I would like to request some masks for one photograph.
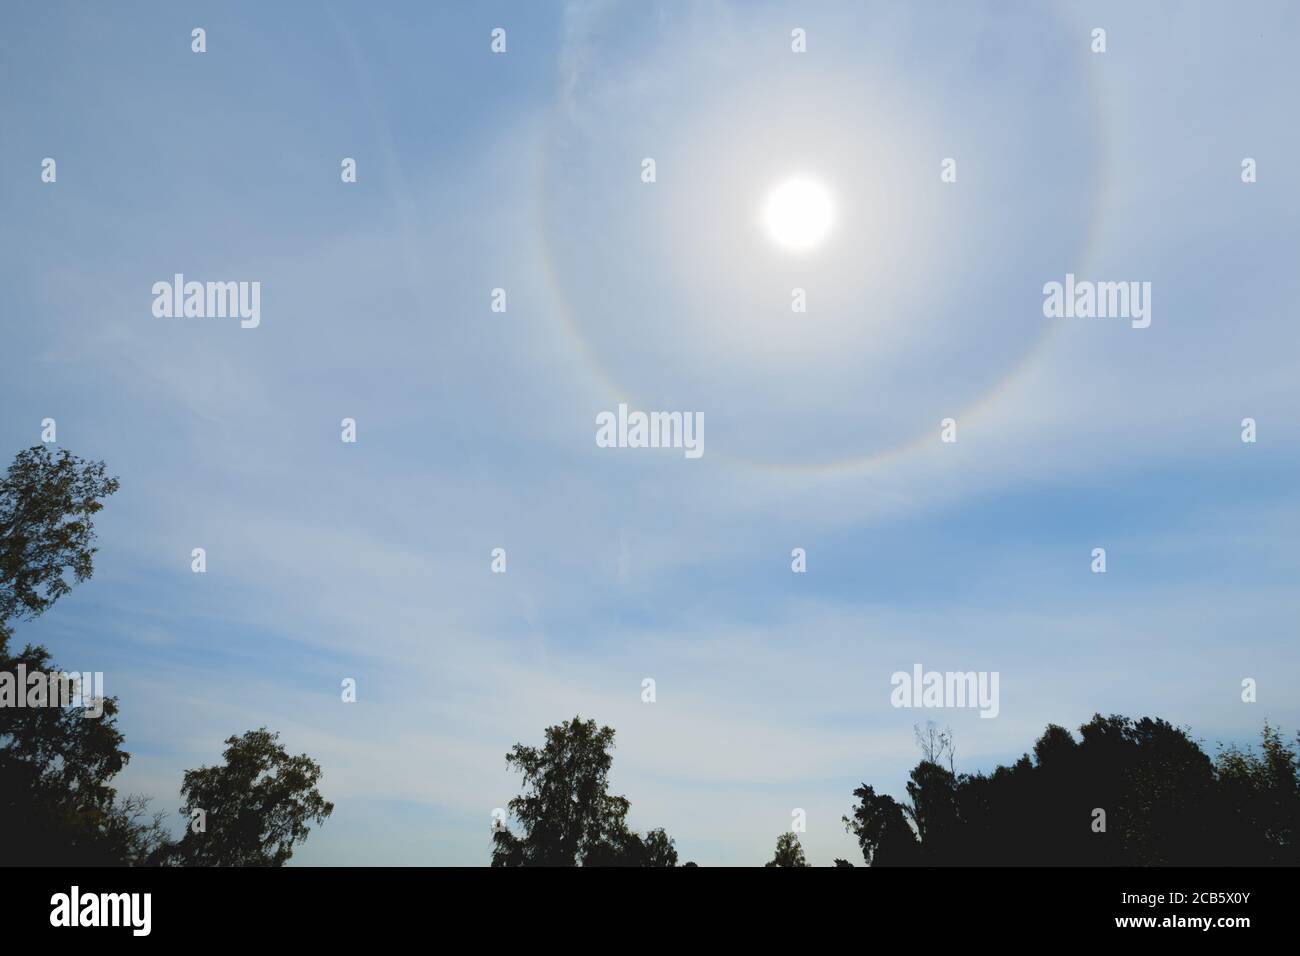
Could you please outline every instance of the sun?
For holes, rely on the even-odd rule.
[[[830,193],[821,185],[808,179],[791,178],[778,185],[767,197],[763,210],[763,221],[771,238],[780,245],[792,251],[806,251],[819,245],[829,233],[834,222],[834,208]]]

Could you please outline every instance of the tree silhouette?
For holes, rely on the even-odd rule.
[[[924,731],[919,725],[913,725],[916,742],[922,753],[923,760],[942,766],[946,757],[950,772],[955,773],[955,753],[954,736],[950,726],[940,731],[933,720],[927,722]]]
[[[1071,864],[1076,865],[1300,865],[1300,758],[1278,729],[1265,723],[1259,748],[1221,747],[1213,760],[1186,733],[1163,720],[1095,715],[1074,734],[1050,724],[1027,755],[987,773],[957,773],[951,729],[915,728],[923,758],[908,776],[905,803],[864,784],[852,792],[857,802],[843,823],[857,838],[867,865]],[[118,795],[111,783],[129,760],[117,727],[118,700],[107,698],[99,719],[87,719],[73,706],[0,707],[0,850],[9,864],[282,865],[334,808],[316,789],[322,768],[306,754],[290,756],[266,727],[227,739],[224,764],[185,772],[182,814],[201,809],[203,822],[173,842],[144,797]],[[661,827],[640,835],[627,827],[628,799],[607,793],[615,731],[577,717],[547,729],[541,749],[515,744],[505,761],[523,776],[523,792],[508,803],[521,833],[500,824],[493,832],[492,865],[677,866],[675,843]],[[102,464],[39,446],[19,452],[0,484],[0,676],[56,672],[45,647],[11,648],[12,623],[34,619],[93,573],[94,516],[119,486]],[[796,834],[784,833],[767,867],[808,867]],[[0,679],[0,697],[16,683]]]
[[[321,824],[333,812],[333,804],[324,800],[316,787],[322,768],[306,754],[290,756],[278,740],[279,735],[264,728],[226,739],[225,765],[186,771],[181,791],[185,803],[180,812],[191,822],[182,839],[162,856],[159,862],[186,865],[217,866],[281,866],[291,858],[294,847],[307,839],[311,823]],[[203,830],[195,830],[193,812],[202,810]]]
[[[636,865],[654,867],[672,867],[677,865],[678,856],[673,839],[669,837],[663,828],[657,828],[648,831],[644,838],[640,838],[641,850],[636,856]]]
[[[94,534],[92,518],[102,507],[102,499],[118,491],[118,479],[106,477],[104,462],[86,462],[63,449],[56,458],[46,446],[38,445],[19,453],[0,482],[0,627],[10,620],[35,618],[72,589],[64,574],[70,572],[77,583],[88,579],[93,574]]]
[[[493,828],[492,866],[676,866],[677,855],[670,837],[660,828],[640,837],[629,829],[625,820],[631,804],[625,797],[608,794],[608,774],[612,764],[615,730],[577,717],[545,729],[546,744],[540,749],[517,743],[506,756],[507,765],[521,773],[525,792],[509,801],[510,811],[524,832],[518,836],[502,823]]]
[[[110,783],[130,759],[116,724],[118,699],[104,698],[100,717],[87,717],[75,681],[70,687],[75,706],[7,706],[6,689],[25,694],[28,688],[15,686],[18,673],[50,675],[58,672],[47,649],[30,645],[13,652],[11,622],[36,618],[93,573],[93,516],[101,510],[103,499],[119,490],[118,479],[107,477],[104,462],[86,462],[64,450],[55,456],[43,445],[20,452],[0,483],[0,855],[0,861],[11,864],[126,865],[153,863],[282,863],[307,834],[306,820],[322,821],[332,809],[314,789],[320,768],[306,756],[289,758],[265,729],[228,740],[227,767],[187,772],[183,791],[190,803],[229,812],[210,818],[216,845],[201,845],[190,832],[175,846],[163,825],[163,814],[149,814],[147,797],[118,794]]]
[[[776,842],[774,859],[765,864],[765,867],[800,867],[805,868],[809,866],[805,858],[804,852],[796,834],[792,832],[787,832],[780,835]]]
[[[130,758],[122,749],[123,738],[116,726],[117,700],[110,697],[102,702],[103,714],[96,719],[83,716],[83,709],[52,706],[22,707],[0,706],[0,849],[5,863],[35,865],[99,864],[133,864],[147,858],[163,837],[158,820],[139,822],[148,804],[142,797],[127,796],[120,805],[110,782]],[[8,636],[0,629],[0,674],[56,673],[45,648],[28,646],[15,655],[8,651]]]
[[[1216,760],[1216,769],[1224,803],[1228,809],[1231,832],[1224,835],[1226,840],[1240,847],[1254,862],[1293,866],[1300,865],[1300,775],[1296,749],[1287,745],[1278,730],[1266,724],[1262,732],[1261,752],[1257,755],[1251,747],[1243,751],[1235,746],[1220,750]]]
[[[919,846],[908,823],[901,805],[888,795],[877,795],[872,787],[864,784],[853,793],[860,800],[851,817],[844,817],[846,828],[857,837],[867,865],[881,866],[914,865],[920,861]]]
[[[148,801],[132,796],[119,803],[110,781],[129,760],[116,727],[117,699],[108,698],[98,719],[85,719],[81,710],[54,706],[18,707],[0,701],[0,842],[6,862],[33,864],[118,864],[136,862],[151,852],[162,836],[159,822],[139,823]],[[17,687],[17,674],[57,673],[46,648],[28,645],[16,652],[10,648],[13,621],[34,619],[93,573],[93,517],[102,507],[102,499],[118,490],[118,480],[106,477],[103,462],[87,462],[63,450],[56,458],[45,445],[20,451],[0,482],[0,673],[13,693],[26,695],[27,687]]]
[[[940,864],[1207,865],[1297,862],[1296,834],[1300,826],[1300,763],[1277,731],[1265,725],[1262,755],[1230,747],[1213,762],[1185,732],[1161,720],[1095,716],[1081,727],[1079,740],[1059,726],[1049,725],[1029,754],[988,774],[957,774],[925,758],[913,769],[907,786],[908,802],[902,805],[864,785],[853,792],[858,802],[845,825],[856,835],[868,865]]]

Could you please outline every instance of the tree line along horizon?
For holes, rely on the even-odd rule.
[[[1300,764],[1296,746],[1265,721],[1259,747],[1220,744],[1213,758],[1183,729],[1160,719],[1095,715],[1074,734],[1053,723],[1015,763],[986,772],[957,773],[952,731],[916,728],[922,758],[911,772],[901,802],[865,783],[852,792],[855,802],[842,820],[869,865],[1300,865]],[[119,795],[112,781],[131,759],[117,726],[118,698],[108,697],[97,720],[62,706],[0,707],[0,865],[281,866],[335,808],[317,789],[323,768],[307,754],[290,755],[265,726],[225,739],[224,763],[183,772],[179,838],[141,794]],[[540,748],[517,743],[504,757],[523,787],[490,829],[491,866],[678,866],[677,842],[661,827],[638,834],[627,822],[631,801],[608,791],[615,730],[579,715],[546,729]],[[104,465],[38,444],[17,454],[0,484],[0,673],[57,673],[45,646],[10,647],[14,625],[38,617],[93,573],[94,517],[120,486]],[[797,833],[780,833],[769,867],[808,867]]]

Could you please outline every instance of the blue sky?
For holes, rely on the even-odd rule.
[[[1265,719],[1298,727],[1297,330],[1300,129],[1291,121],[1300,10],[1281,4],[735,4],[567,4],[46,4],[9,7],[0,32],[0,270],[7,296],[0,367],[0,446],[6,456],[39,441],[41,419],[56,418],[60,446],[107,461],[123,486],[100,517],[97,574],[17,638],[47,644],[63,668],[104,671],[133,760],[118,782],[174,811],[182,770],[218,760],[224,737],[265,724],[320,760],[335,815],[295,854],[294,863],[484,864],[492,812],[518,791],[502,755],[578,711],[618,730],[613,779],[639,829],[664,826],[699,864],[762,864],[797,807],[807,810],[809,860],[861,859],[840,821],[861,781],[899,796],[917,756],[911,725],[930,716],[955,728],[958,769],[983,770],[1026,751],[1048,721],[1075,727],[1096,711],[1166,717],[1208,742],[1253,739]],[[816,253],[793,257],[770,243],[756,220],[765,193],[790,175],[814,176],[836,197],[836,228]],[[1001,673],[1000,716],[892,709],[889,677],[914,665]],[[1151,328],[1116,319],[1044,319],[1041,286],[1066,274],[1153,283]],[[618,406],[704,412],[706,455],[595,447],[595,415]],[[262,323],[153,317],[151,286],[178,271],[193,279],[261,281]],[[939,420],[957,418],[958,443],[939,443]],[[357,158],[358,183],[340,183],[341,158]],[[358,420],[358,443],[339,442],[341,418]],[[508,30],[508,53],[488,51],[493,27]],[[791,548],[807,549],[808,573],[790,573]],[[1242,157],[1258,160],[1259,182],[1240,182]],[[358,703],[338,700],[343,677],[357,678]],[[1259,680],[1258,703],[1240,702],[1243,677]],[[808,313],[789,311],[794,286],[808,289]],[[489,572],[494,547],[508,549],[507,574]],[[202,546],[209,572],[190,574],[190,549]],[[1239,441],[1244,416],[1258,420],[1258,443]],[[208,53],[190,52],[192,27],[206,28]],[[494,287],[508,289],[508,312],[488,310]],[[807,29],[808,53],[790,52],[792,28]],[[1088,570],[1096,546],[1109,552],[1105,576]],[[40,182],[42,158],[57,159],[58,182]],[[939,162],[951,155],[959,181],[940,183]],[[1106,28],[1107,52],[1090,53],[1089,33]],[[657,182],[639,181],[645,156],[657,159]],[[657,702],[641,703],[642,678],[656,679]]]

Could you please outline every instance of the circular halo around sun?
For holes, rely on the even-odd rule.
[[[809,179],[791,178],[781,183],[768,195],[763,208],[763,221],[770,237],[778,244],[791,251],[806,251],[819,245],[830,231],[834,221],[834,208],[830,194],[823,186]]]

